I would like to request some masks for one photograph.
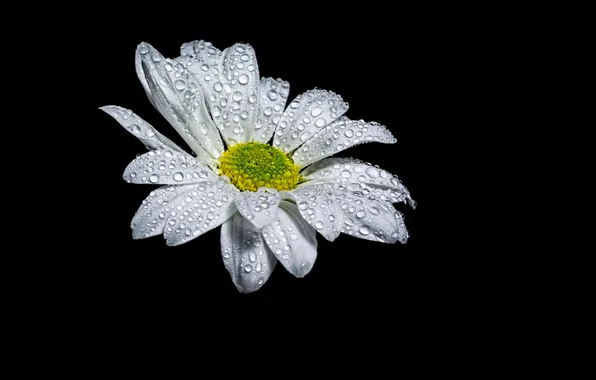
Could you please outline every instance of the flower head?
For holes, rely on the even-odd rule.
[[[338,94],[317,88],[299,95],[285,108],[289,92],[289,83],[280,79],[260,78],[254,50],[247,44],[236,44],[222,51],[204,40],[182,44],[180,56],[174,59],[165,58],[149,44],[141,43],[136,51],[136,71],[151,103],[178,132],[194,153],[190,155],[129,110],[114,105],[101,108],[141,141],[149,151],[133,160],[125,169],[124,178],[128,183],[161,184],[144,200],[132,221],[133,238],[140,239],[163,234],[167,244],[173,246],[185,243],[221,225],[221,245],[224,264],[238,290],[244,293],[256,291],[266,282],[278,261],[297,278],[309,274],[317,255],[316,231],[331,242],[341,233],[364,239],[387,243],[406,242],[408,237],[402,215],[391,203],[407,202],[414,208],[415,203],[397,177],[378,167],[353,158],[327,158],[354,145],[370,142],[395,143],[395,139],[385,127],[377,123],[351,120],[343,116],[349,107]]]

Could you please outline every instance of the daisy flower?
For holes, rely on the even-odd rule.
[[[140,239],[163,234],[169,247],[186,243],[221,225],[221,249],[224,264],[238,290],[243,293],[255,292],[267,281],[278,262],[297,278],[309,274],[317,256],[316,232],[331,242],[342,233],[358,238],[387,243],[406,242],[408,235],[402,215],[391,203],[406,202],[415,207],[409,193],[396,176],[368,163],[348,158],[329,158],[334,154],[361,143],[374,142],[390,144],[397,141],[385,127],[377,123],[343,117],[349,106],[340,96],[330,91],[315,89],[299,95],[285,108],[290,86],[285,80],[260,77],[254,50],[248,44],[236,44],[221,51],[205,40],[182,44],[179,58],[167,59],[148,43],[141,43],[136,50],[136,71],[151,103],[182,137],[195,155],[190,155],[130,110],[115,106],[100,107],[141,141],[149,151],[136,157],[126,168],[123,177],[129,183],[163,185],[150,193],[132,219],[133,239]]]

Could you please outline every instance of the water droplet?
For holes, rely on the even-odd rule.
[[[179,79],[174,82],[174,84],[176,89],[180,91],[186,88],[186,83],[182,80]]]
[[[244,55],[241,55],[240,60],[244,62],[245,62],[249,61],[250,57],[246,54],[242,54]]]
[[[234,92],[234,93],[232,97],[234,101],[238,101],[242,100],[242,93],[238,91]]]
[[[353,137],[354,133],[352,129],[347,129],[344,133],[346,137],[350,138]]]
[[[137,125],[135,124],[133,127],[133,133],[137,134],[141,133],[141,128]]]
[[[341,172],[341,176],[345,178],[350,178],[351,176],[351,172],[348,170],[344,170]]]
[[[155,174],[154,174],[149,177],[149,181],[152,183],[157,183],[159,180],[159,176]]]
[[[175,181],[179,182],[183,180],[184,178],[183,174],[180,172],[176,172],[178,173],[175,173],[173,177]]]
[[[142,54],[146,54],[149,50],[149,48],[147,44],[142,44],[139,48],[139,52]]]
[[[300,210],[306,210],[308,207],[308,203],[304,201],[302,201],[298,203],[298,206]]]
[[[321,229],[325,226],[324,225],[321,221],[317,221],[315,224],[315,227],[320,230]]]
[[[192,232],[193,231],[189,228],[190,229],[186,229],[185,234],[186,236],[190,236]]]
[[[312,117],[316,117],[320,115],[323,111],[323,109],[322,108],[317,106],[318,107],[314,107],[311,111],[311,115]]]
[[[276,91],[272,90],[271,90],[267,92],[267,94],[268,98],[272,101],[274,101],[278,98],[278,94]]]
[[[246,265],[244,268],[244,270],[246,273],[250,273],[252,271],[252,267],[250,265]]]
[[[131,178],[135,178],[137,176],[136,172],[131,172],[130,175]]]
[[[370,212],[374,215],[379,215],[380,213],[379,209],[375,207],[371,207],[370,210]]]
[[[241,74],[238,79],[239,83],[244,85],[248,83],[249,79],[248,75],[244,74]]]
[[[329,215],[328,218],[331,222],[334,222],[335,220],[335,216],[333,215]]]
[[[320,118],[315,121],[315,126],[319,127],[320,128],[326,125],[326,122],[324,118]]]
[[[369,227],[364,226],[360,227],[359,231],[361,234],[366,236],[367,235],[370,233],[370,229],[368,228]]]
[[[242,128],[240,126],[236,126],[233,128],[233,132],[236,134],[240,134],[242,132]]]
[[[146,136],[150,138],[154,137],[155,135],[155,133],[150,129],[149,128],[146,132]]]
[[[294,233],[290,234],[290,238],[293,242],[294,241],[298,240],[298,235]]]
[[[361,219],[365,217],[366,215],[365,211],[361,210],[357,212],[356,215],[357,217]]]
[[[296,101],[294,101],[290,103],[290,108],[296,109],[300,107],[300,103]]]
[[[247,119],[249,115],[248,111],[242,111],[240,115],[241,118],[245,120]]]
[[[171,72],[173,68],[171,64],[169,62],[164,65],[166,66],[164,66],[166,71]]]
[[[221,92],[223,88],[223,86],[220,82],[216,82],[213,86],[214,90],[217,92]]]
[[[212,113],[214,117],[219,117],[221,114],[222,113],[222,109],[218,106],[214,106],[212,110]]]
[[[251,262],[255,262],[256,260],[256,254],[254,252],[250,252],[249,254],[249,258]]]
[[[372,178],[377,178],[379,175],[379,170],[373,167],[370,167],[366,169],[366,173]]]
[[[392,185],[397,186],[399,185],[398,180],[394,177],[392,177],[390,181]]]

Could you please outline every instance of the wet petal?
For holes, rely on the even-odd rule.
[[[122,177],[128,182],[138,184],[166,184],[177,185],[195,183],[207,180],[214,180],[218,177],[210,168],[205,165],[200,163],[194,158],[186,153],[174,152],[170,150],[152,150],[134,159],[126,168]]]
[[[257,228],[260,229],[271,223],[273,219],[276,215],[280,199],[279,193],[274,189],[262,187],[256,192],[247,191],[239,193],[235,200],[236,206],[240,214]]]
[[[389,203],[383,201],[374,193],[365,191],[361,185],[357,183],[345,183],[337,186],[336,196],[342,198],[340,206],[344,214],[342,232],[352,236],[368,240],[377,241],[385,243],[394,243],[399,240],[402,243],[406,243],[408,235],[403,219],[403,215],[399,212]]]
[[[181,201],[171,213],[165,228],[164,236],[166,239],[166,244],[170,246],[176,246],[187,242],[220,225],[231,217],[237,211],[233,201],[238,191],[233,186],[220,180],[216,182],[204,182],[197,185],[196,188],[187,193]]]
[[[259,110],[253,138],[256,141],[267,143],[271,138],[284,110],[289,92],[289,83],[281,79],[265,78],[261,78],[260,85],[260,89]]]
[[[199,48],[200,55],[180,57],[179,61],[191,68],[198,78],[205,93],[211,114],[225,141],[230,146],[240,142],[251,141],[257,117],[258,105],[258,99],[260,83],[256,57],[253,49],[250,45],[242,44],[235,44],[218,55],[215,49],[211,46],[207,48]],[[207,62],[203,53],[211,50],[217,54],[207,56],[213,56],[211,63]],[[185,52],[190,54],[190,49],[186,48]],[[214,59],[218,56],[217,65]],[[193,50],[197,48],[195,44]]]
[[[365,122],[361,120],[356,121],[344,117],[334,122],[323,129],[299,148],[295,152],[292,157],[295,163],[302,168],[312,163],[356,145],[369,142],[377,142],[389,144],[395,143],[396,139],[392,135],[385,127],[375,122]]]
[[[171,212],[175,210],[176,205],[183,199],[184,194],[194,188],[197,185],[186,185],[182,186],[167,186],[161,187],[151,192],[147,198],[143,200],[141,205],[132,220],[131,225],[134,239],[141,239],[162,234],[166,223]]]
[[[254,227],[251,223],[237,212],[234,216],[222,224],[220,240],[224,265],[228,271],[234,284],[240,293],[249,293],[258,290],[269,278],[276,264],[277,260],[269,249],[265,243],[259,230]]]
[[[332,182],[327,183],[319,182],[315,184],[312,182],[300,186],[293,190],[287,192],[296,203],[301,216],[324,237],[329,241],[333,241],[338,237],[341,232],[343,224],[343,212],[340,207],[341,198],[336,195],[334,191],[336,187]]]
[[[111,116],[123,126],[128,131],[137,138],[149,149],[166,150],[168,149],[174,152],[185,153],[184,150],[179,147],[165,136],[164,136],[148,123],[132,112],[131,110],[116,106],[105,106],[99,108]]]
[[[306,92],[296,97],[290,104],[283,114],[278,124],[273,142],[274,146],[287,153],[292,151],[297,147],[302,144],[326,126],[344,114],[348,108],[348,104],[342,100],[341,96],[326,90],[315,89]]]
[[[349,158],[328,158],[317,162],[304,169],[300,174],[309,180],[319,180],[335,182],[340,182],[344,181],[360,183],[371,190],[377,193],[382,200],[392,203],[407,202],[414,208],[416,203],[411,197],[409,192],[396,175],[390,173],[378,167],[357,159]]]
[[[191,58],[194,62],[188,66],[192,67],[191,71],[199,73],[203,71],[208,71],[204,69],[201,71],[200,64],[205,63],[208,65],[217,67],[220,61],[221,51],[212,45],[212,43],[202,40],[196,40],[194,41],[182,44],[180,51],[181,57],[178,59],[187,58]]]
[[[288,271],[297,277],[303,277],[309,273],[313,266],[317,256],[317,244],[315,231],[300,215],[296,206],[290,202],[282,201],[279,206],[277,216],[271,224],[262,229],[262,234],[267,244],[275,256]]]
[[[150,90],[149,94],[153,99],[154,105],[160,112],[173,126],[195,152],[201,156],[205,151],[215,160],[223,151],[223,145],[217,129],[210,117],[206,107],[203,93],[199,84],[194,75],[187,70],[183,65],[162,57],[160,53],[148,44],[142,42],[137,49],[137,60],[140,60],[142,73]]]

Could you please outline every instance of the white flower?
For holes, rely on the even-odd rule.
[[[297,96],[284,111],[290,84],[280,79],[260,78],[254,51],[250,45],[237,44],[221,52],[205,40],[182,44],[180,58],[166,59],[148,43],[141,43],[136,50],[136,71],[151,103],[172,125],[197,156],[191,156],[131,111],[117,106],[106,106],[101,108],[145,144],[149,151],[133,160],[124,171],[124,179],[132,183],[165,185],[149,193],[131,222],[133,238],[139,239],[163,234],[168,245],[173,246],[185,243],[220,225],[223,261],[237,289],[244,293],[256,291],[267,281],[278,261],[295,277],[304,277],[311,269],[317,257],[316,231],[331,242],[342,232],[359,238],[388,243],[406,242],[408,235],[401,213],[395,210],[391,203],[408,201],[413,208],[415,203],[397,177],[375,166],[353,159],[327,157],[357,144],[368,142],[395,143],[395,139],[385,127],[377,123],[351,120],[343,116],[349,106],[334,92],[315,89]],[[267,144],[273,136],[272,146]]]

